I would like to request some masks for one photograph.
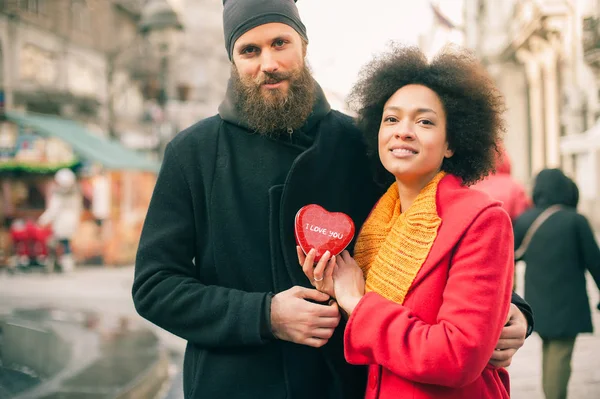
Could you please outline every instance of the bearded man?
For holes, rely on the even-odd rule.
[[[364,397],[366,369],[346,364],[343,352],[343,325],[337,305],[328,296],[313,289],[297,261],[293,221],[300,207],[314,202],[333,212],[345,212],[359,228],[384,189],[374,184],[361,136],[350,117],[331,109],[320,86],[314,81],[305,61],[308,38],[293,0],[225,0],[223,17],[226,48],[233,66],[226,96],[217,115],[201,121],[177,135],[167,147],[141,237],[136,263],[133,297],[137,311],[148,320],[188,341],[184,362],[184,389],[186,398],[236,399],[241,398],[340,399]],[[494,362],[507,362],[524,341],[527,322],[521,312],[514,306],[511,325],[501,339]],[[521,302],[520,307],[526,314],[529,308]]]

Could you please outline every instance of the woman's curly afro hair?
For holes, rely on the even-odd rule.
[[[361,70],[359,79],[351,91],[348,101],[350,106],[357,114],[357,123],[363,133],[375,171],[376,180],[382,184],[392,184],[394,177],[382,167],[378,154],[378,134],[385,103],[399,89],[410,84],[424,85],[434,91],[440,98],[446,113],[446,133],[449,146],[454,152],[453,157],[443,159],[442,170],[460,177],[465,185],[473,184],[493,171],[496,157],[499,153],[504,129],[503,113],[505,109],[503,97],[478,60],[469,52],[456,46],[446,46],[430,63],[419,48],[393,45],[391,50],[374,59]]]

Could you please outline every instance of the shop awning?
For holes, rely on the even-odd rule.
[[[41,136],[58,138],[68,143],[80,158],[101,164],[104,168],[115,170],[136,170],[157,172],[161,166],[158,162],[151,160],[136,152],[125,147],[116,141],[103,138],[93,134],[78,122],[56,116],[10,111],[6,111],[5,115],[7,119],[23,127],[28,127]]]

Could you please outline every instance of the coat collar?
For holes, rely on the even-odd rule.
[[[280,218],[281,222],[280,238],[283,245],[283,252],[285,263],[288,267],[289,274],[294,284],[301,284],[307,280],[301,268],[298,264],[295,247],[286,246],[286,243],[295,242],[294,229],[294,216],[302,206],[313,203],[320,204],[327,208],[327,204],[334,196],[340,194],[331,192],[331,180],[337,173],[324,174],[318,172],[325,170],[336,170],[336,160],[330,154],[335,153],[335,149],[341,147],[342,135],[330,134],[335,130],[340,128],[334,125],[332,118],[325,118],[313,133],[315,137],[315,143],[296,158],[287,176],[281,200]]]
[[[463,186],[460,177],[448,174],[440,181],[437,194],[437,205],[438,213],[442,220],[436,239],[424,264],[413,282],[411,290],[433,270],[445,256],[452,251],[481,212],[490,207],[501,206],[500,202],[493,199],[486,193]]]

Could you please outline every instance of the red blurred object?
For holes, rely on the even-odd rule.
[[[10,228],[10,233],[14,248],[14,253],[21,258],[26,257],[30,264],[43,262],[49,253],[49,242],[53,233],[49,226],[41,226],[30,220],[25,221],[21,220],[15,220]]]

